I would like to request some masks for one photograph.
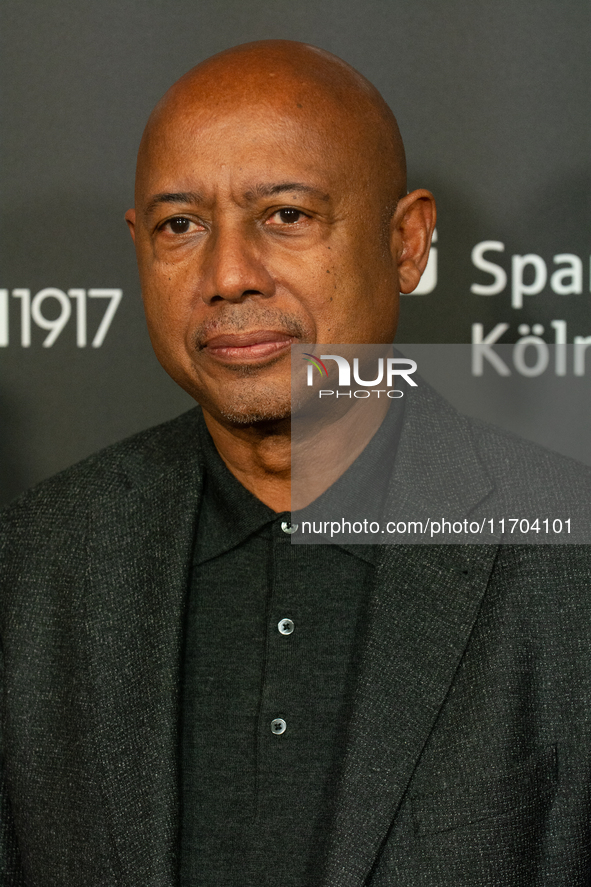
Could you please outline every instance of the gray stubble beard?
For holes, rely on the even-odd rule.
[[[255,382],[249,390],[237,392],[233,398],[233,403],[219,409],[220,415],[231,424],[242,427],[284,420],[291,416],[291,398],[289,390],[286,397],[278,398],[278,392],[275,386],[261,384],[260,390]],[[238,377],[243,377],[247,386],[249,378],[255,376],[257,368],[246,367],[237,367],[235,371]]]

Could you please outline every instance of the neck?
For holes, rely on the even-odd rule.
[[[369,412],[365,401],[356,401],[351,409],[326,421],[305,421],[299,418],[294,419],[294,436],[292,449],[292,422],[288,419],[263,426],[234,426],[225,424],[204,410],[204,418],[217,450],[228,468],[241,484],[274,511],[278,512],[302,509],[317,498],[341,476],[364,449],[383,421],[389,405],[386,399],[376,399]],[[297,477],[296,489],[292,492],[292,457]]]
[[[225,424],[203,409],[205,421],[218,452],[228,468],[245,488],[276,512],[289,511],[291,507],[291,423],[289,419],[262,426],[234,426]]]

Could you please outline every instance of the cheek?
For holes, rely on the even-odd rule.
[[[156,286],[153,280],[143,291],[144,310],[151,340],[155,350],[159,356],[178,353],[184,347],[185,333],[187,326],[187,321],[182,301],[177,297],[172,289]]]
[[[149,264],[144,264],[140,274],[143,298],[146,315],[149,321],[164,324],[168,327],[174,327],[177,322],[181,322],[189,307],[186,292],[185,277],[178,266],[157,261],[153,261]]]
[[[389,275],[376,273],[376,268],[365,270],[361,267],[343,268],[335,278],[337,286],[323,314],[323,338],[326,343],[357,343],[391,341],[396,327],[398,302],[396,284]]]

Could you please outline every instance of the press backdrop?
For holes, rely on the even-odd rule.
[[[206,56],[243,41],[282,37],[310,42],[340,55],[375,83],[397,114],[408,152],[410,187],[428,186],[439,200],[438,240],[421,293],[403,297],[399,342],[469,342],[480,337],[507,343],[533,335],[532,362],[544,344],[590,337],[589,145],[589,2],[557,0],[475,2],[471,0],[365,0],[273,0],[267,3],[244,0],[89,0],[4,0],[0,11],[1,55],[0,474],[0,504],[34,483],[115,440],[180,413],[193,403],[163,372],[153,357],[144,323],[132,244],[122,217],[132,202],[135,153],[149,110],[175,79]]]

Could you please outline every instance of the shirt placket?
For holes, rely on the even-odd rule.
[[[302,632],[297,604],[297,575],[294,575],[291,537],[294,526],[286,515],[279,515],[272,525],[270,591],[267,618],[266,651],[258,726],[258,743],[257,790],[259,815],[264,819],[272,811],[275,818],[280,817],[280,811],[291,792],[290,773],[295,749],[305,740],[297,710],[293,703],[295,686],[301,672]]]

